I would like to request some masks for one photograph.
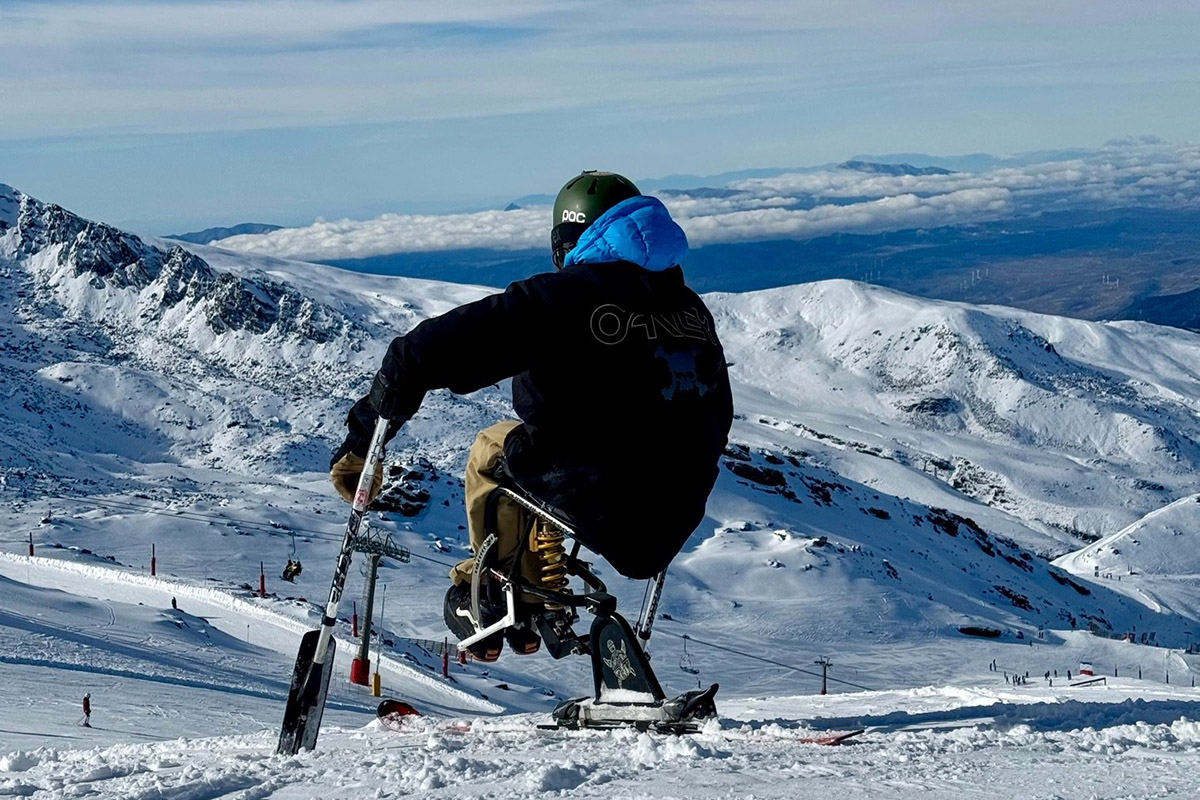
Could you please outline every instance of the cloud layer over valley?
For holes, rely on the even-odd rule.
[[[1200,144],[1167,144],[1156,139],[1122,140],[1074,159],[1023,163],[1021,159],[997,160],[993,169],[945,174],[891,174],[834,166],[789,172],[774,177],[737,181],[723,187],[662,192],[661,197],[686,231],[693,247],[724,243],[789,239],[802,240],[842,233],[876,233],[1027,217],[1047,211],[1128,207],[1200,208]],[[279,257],[327,261],[395,254],[477,249],[508,251],[534,250],[547,247],[551,212],[546,205],[511,210],[441,215],[386,214],[371,220],[318,221],[309,226],[223,239],[221,247]]]

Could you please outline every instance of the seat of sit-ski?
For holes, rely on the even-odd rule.
[[[501,458],[490,476],[498,484],[488,497],[485,513],[485,523],[490,531],[494,530],[495,522],[496,506],[501,497],[506,497],[532,514],[557,527],[567,535],[577,539],[576,526],[564,512],[551,506],[538,498],[535,494],[519,484],[508,469],[505,461]]]

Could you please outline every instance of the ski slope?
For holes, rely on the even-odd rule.
[[[270,603],[232,595],[226,590],[75,561],[0,554],[0,610],[6,642],[0,662],[20,668],[26,706],[46,728],[59,727],[78,705],[83,692],[56,693],[52,703],[42,703],[40,686],[80,686],[93,693],[95,708],[104,707],[105,686],[131,681],[137,704],[117,711],[125,725],[112,731],[118,738],[173,739],[182,731],[203,735],[243,730],[249,720],[260,720],[255,726],[271,730],[280,697],[285,695],[300,637],[316,624],[272,608]],[[414,702],[434,713],[462,712],[499,713],[503,707],[430,676],[426,670],[389,656],[378,662],[378,670],[389,685],[403,685]],[[359,696],[350,704],[333,694],[329,708],[330,720],[360,718],[364,709]],[[356,652],[357,642],[339,639],[341,658],[336,661],[339,690],[348,691],[349,654]],[[9,730],[3,738],[11,746],[35,744],[42,734]],[[193,690],[200,697],[181,704],[180,689]]]
[[[796,696],[745,697],[722,702],[722,717],[689,737],[658,736],[630,731],[568,732],[538,730],[545,714],[495,714],[497,707],[431,680],[405,665],[384,661],[385,679],[422,705],[440,702],[443,716],[410,720],[399,733],[382,727],[368,713],[370,703],[361,690],[336,680],[318,750],[289,758],[273,754],[283,681],[299,625],[296,619],[209,587],[61,559],[6,556],[0,562],[0,636],[5,652],[24,651],[22,658],[5,658],[5,701],[0,720],[0,794],[39,798],[223,798],[486,797],[786,797],[817,798],[849,790],[887,798],[993,797],[996,785],[1010,798],[1185,797],[1200,789],[1194,766],[1200,749],[1200,692],[1127,677],[1073,689],[1064,677],[1052,685],[1034,676],[1025,686],[1006,686],[997,673],[970,685]],[[798,741],[823,731],[867,728],[856,744],[830,749]],[[93,693],[93,728],[79,727],[81,691]],[[925,659],[901,655],[916,670]],[[249,642],[240,628],[249,619]]]

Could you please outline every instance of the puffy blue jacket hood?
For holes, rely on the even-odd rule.
[[[623,201],[609,209],[585,230],[575,248],[567,254],[563,266],[606,263],[618,261],[631,262],[649,270],[661,271],[680,264],[688,249],[686,235],[658,198],[648,196],[636,196]]]

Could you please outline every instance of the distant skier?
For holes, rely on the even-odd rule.
[[[173,610],[178,610],[177,602],[175,597],[173,596],[171,599],[171,605]]]
[[[391,343],[369,394],[354,405],[347,418],[348,436],[331,461],[331,477],[340,494],[351,503],[378,415],[391,419],[389,438],[417,412],[427,391],[442,388],[467,394],[510,377],[517,420],[499,422],[477,434],[466,468],[465,497],[472,550],[483,544],[486,502],[504,474],[570,522],[583,542],[627,577],[646,579],[664,570],[702,519],[732,420],[732,401],[724,354],[709,310],[685,283],[680,264],[688,248],[686,237],[659,199],[642,195],[628,179],[609,172],[585,172],[571,179],[556,196],[550,235],[555,272],[535,275],[495,294],[427,320]],[[449,629],[462,639],[475,631],[457,612],[469,606],[472,559],[454,566],[443,612]],[[511,565],[528,527],[521,508],[501,497],[497,513],[497,550],[503,566]],[[536,652],[541,641],[532,629],[524,625],[504,631],[510,648],[519,653]],[[497,634],[469,648],[478,660],[497,659],[503,639]],[[520,564],[522,575],[536,580],[535,563]],[[382,485],[382,464],[373,478],[372,497]],[[526,618],[538,607],[522,602],[518,612]]]
[[[83,726],[90,728],[90,718],[91,710],[90,693],[86,693],[83,698],[82,705],[84,713],[84,717]]]

